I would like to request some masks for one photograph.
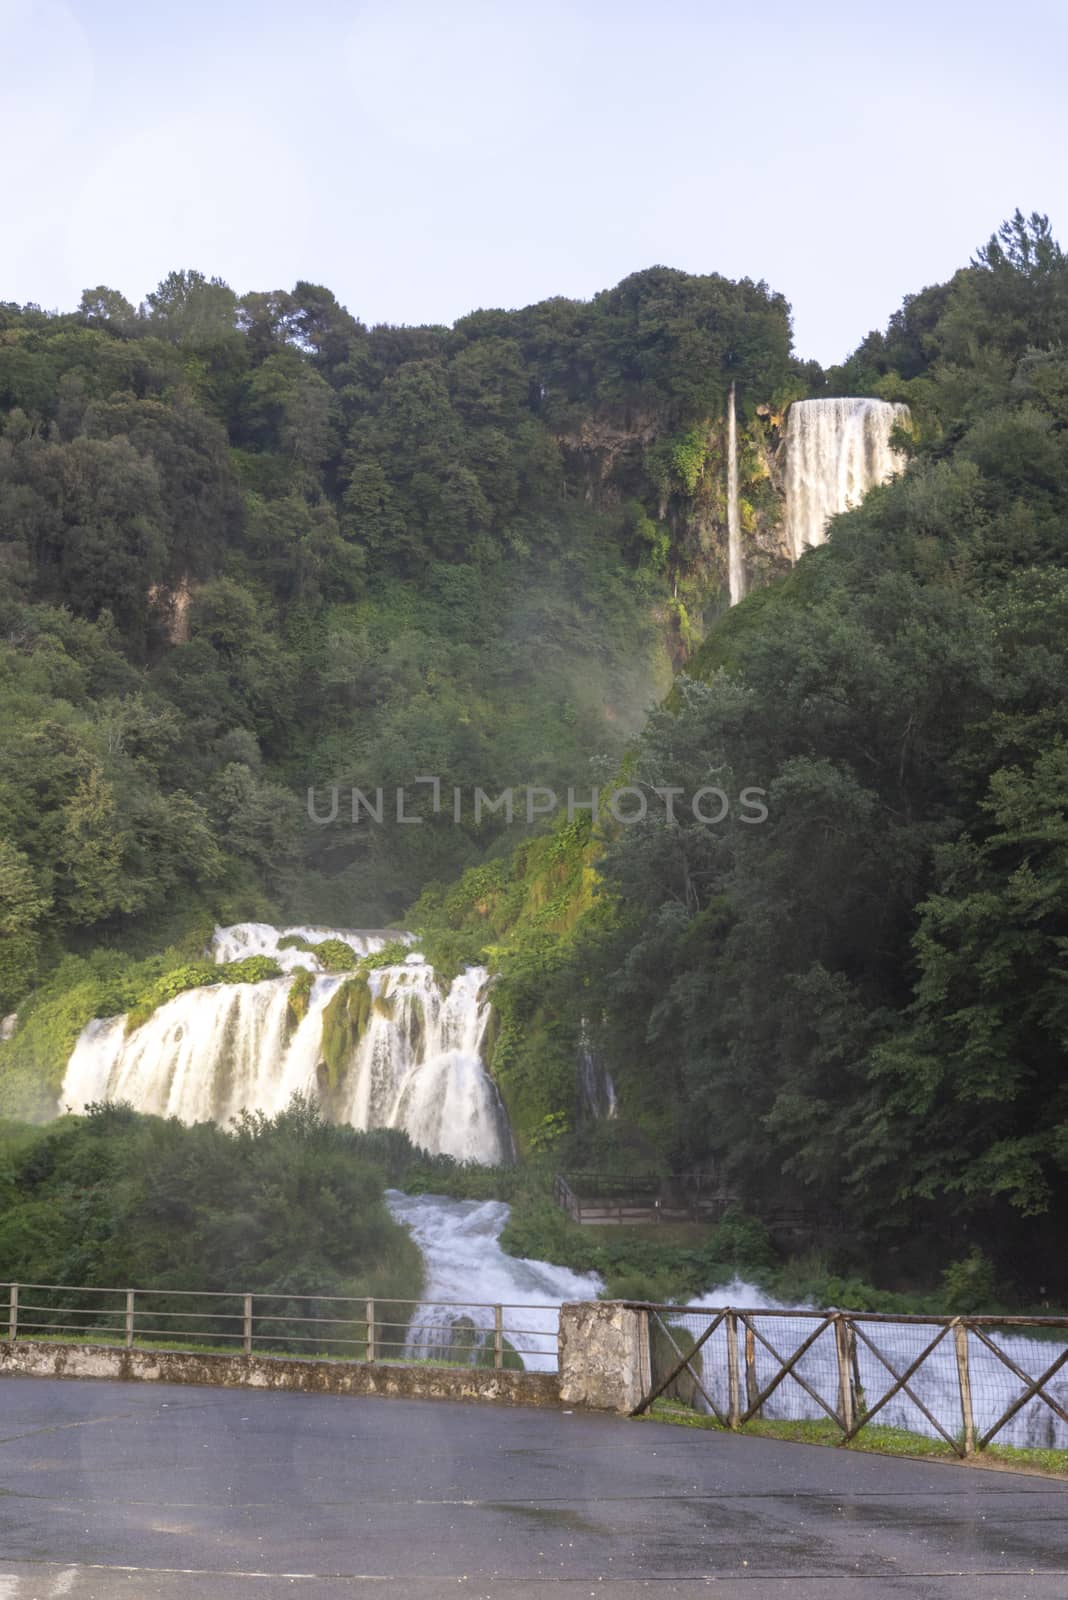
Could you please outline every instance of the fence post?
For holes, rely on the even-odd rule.
[[[740,1380],[737,1323],[737,1313],[730,1309],[726,1315],[726,1330],[728,1373],[728,1419],[731,1429],[738,1429],[740,1425]]]
[[[963,1436],[963,1453],[967,1455],[975,1453],[976,1442],[970,1374],[967,1326],[958,1318],[953,1321],[953,1327],[961,1405]]]
[[[756,1348],[754,1331],[746,1322],[745,1350],[746,1388],[747,1411],[751,1411],[759,1395],[759,1386],[756,1369]]]
[[[497,1304],[494,1308],[494,1367],[499,1370],[503,1368],[503,1307]]]
[[[126,1292],[125,1319],[125,1344],[127,1348],[132,1348],[134,1335],[135,1300],[135,1291],[129,1288]]]
[[[250,1355],[252,1351],[252,1314],[253,1298],[251,1294],[245,1294],[243,1304],[243,1350],[246,1355]]]
[[[16,1341],[18,1334],[18,1313],[19,1289],[17,1284],[12,1284],[10,1288],[9,1311],[9,1325],[8,1338],[12,1341]]]
[[[366,1339],[366,1360],[372,1362],[376,1360],[375,1311],[375,1303],[374,1298],[368,1298],[366,1305],[366,1322],[367,1326]]]
[[[835,1313],[835,1335],[838,1361],[839,1417],[844,1435],[848,1434],[853,1427],[854,1415],[850,1344],[850,1323],[841,1313]]]

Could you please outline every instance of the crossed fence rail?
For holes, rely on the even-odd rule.
[[[557,1370],[557,1306],[397,1300],[372,1297],[120,1288],[0,1282],[0,1338],[4,1337],[4,1309],[8,1341],[76,1336],[113,1347],[220,1348],[244,1353],[299,1355],[362,1361],[393,1361],[551,1371]]]
[[[656,1398],[673,1399],[713,1415],[723,1426],[738,1429],[751,1420],[815,1421],[829,1419],[847,1444],[874,1422],[942,1440],[963,1458],[994,1442],[1029,1448],[1068,1448],[1068,1317],[924,1316],[783,1310],[696,1309],[629,1303],[648,1317],[649,1383],[637,1411],[646,1411]]]

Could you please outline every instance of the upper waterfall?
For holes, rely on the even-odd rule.
[[[324,1021],[328,1006],[351,974],[324,974],[312,951],[279,947],[286,936],[314,945],[328,938],[343,941],[360,957],[379,951],[391,934],[317,928],[279,929],[249,922],[216,931],[212,953],[220,963],[260,953],[278,961],[288,975],[255,983],[214,984],[188,990],[160,1006],[142,1025],[128,1032],[125,1016],[94,1020],[82,1031],[67,1066],[60,1102],[76,1111],[97,1100],[125,1100],[142,1112],[178,1117],[182,1122],[226,1122],[244,1110],[278,1114],[297,1091],[316,1098],[328,1090],[331,1115],[358,1128],[393,1127],[405,1130],[416,1144],[432,1152],[491,1164],[507,1159],[512,1145],[502,1104],[481,1060],[481,1045],[489,1017],[486,970],[470,967],[444,989],[421,956],[366,972],[365,1010],[347,1043],[337,1076],[326,1081]],[[297,965],[314,973],[303,1017],[289,1001]]]
[[[738,457],[735,383],[732,381],[729,392],[728,413],[727,476],[728,562],[729,599],[731,605],[737,604],[745,595],[745,573],[741,542],[739,495]]]
[[[796,401],[789,407],[785,443],[786,524],[792,557],[797,561],[806,548],[824,543],[830,518],[858,504],[870,488],[887,480],[904,466],[903,457],[891,447],[890,437],[894,427],[909,420],[909,406],[871,398],[836,398]]]

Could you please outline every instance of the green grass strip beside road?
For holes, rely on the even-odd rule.
[[[946,1441],[872,1423],[847,1445],[843,1445],[839,1427],[827,1418],[819,1420],[786,1420],[754,1419],[735,1430],[740,1434],[910,1458],[941,1459],[965,1465],[1037,1472],[1068,1478],[1068,1450],[990,1445],[980,1453],[962,1459]],[[653,1402],[648,1413],[639,1419],[724,1433],[731,1431],[716,1420],[684,1406],[658,1400]]]

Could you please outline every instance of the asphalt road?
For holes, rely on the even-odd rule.
[[[731,1600],[898,1600],[1064,1600],[1068,1593],[1068,1485],[1035,1477],[892,1459],[566,1412],[476,1405],[0,1377],[0,1600],[278,1600],[283,1595],[302,1600],[433,1600],[458,1593],[501,1600],[716,1596]]]

